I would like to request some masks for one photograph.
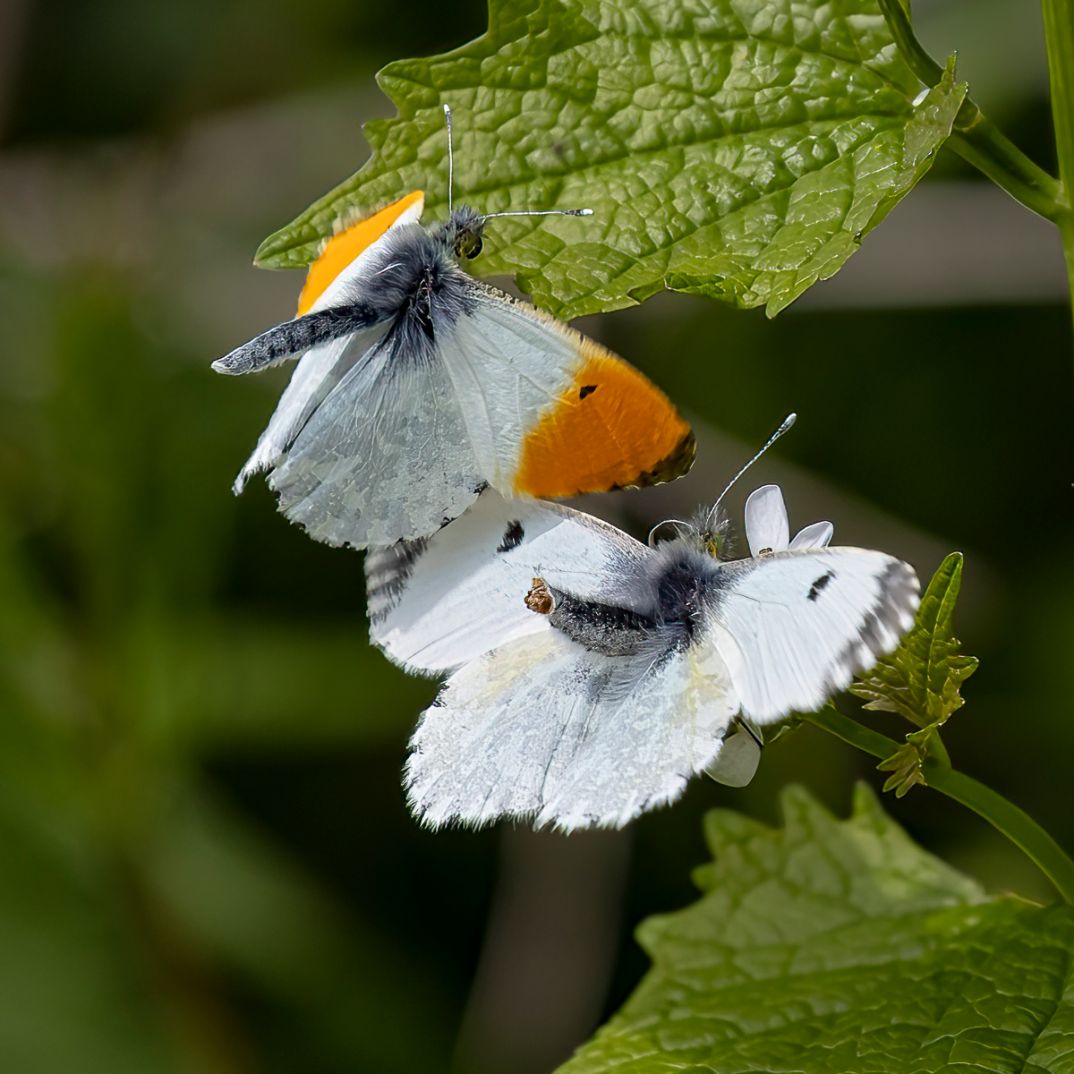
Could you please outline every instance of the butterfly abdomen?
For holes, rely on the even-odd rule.
[[[374,306],[367,301],[361,299],[345,305],[327,308],[283,323],[263,333],[213,363],[213,368],[219,372],[235,375],[258,371],[317,346],[372,326],[383,319]]]
[[[526,597],[526,605],[535,613],[547,615],[552,626],[588,650],[611,656],[634,655],[649,643],[658,624],[647,615],[619,606],[583,599],[549,586],[542,579],[534,579],[534,584]]]

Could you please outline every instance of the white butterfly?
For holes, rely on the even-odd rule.
[[[296,318],[272,328],[212,364],[217,371],[230,374],[253,373],[298,356],[298,365],[273,417],[234,485],[237,493],[250,475],[265,469],[282,511],[320,541],[361,547],[428,535],[463,512],[488,485],[508,496],[558,497],[670,480],[688,471],[694,457],[694,439],[689,427],[663,393],[625,361],[552,318],[468,276],[459,263],[480,253],[484,226],[491,217],[550,213],[488,213],[458,207],[443,224],[419,226],[425,196],[418,190],[350,226],[328,242],[311,268]]]
[[[692,776],[713,766],[740,718],[765,726],[795,711],[813,711],[898,643],[918,603],[918,582],[912,567],[879,551],[829,547],[832,525],[818,522],[791,538],[779,487],[768,485],[750,495],[745,509],[750,558],[718,560],[711,526],[683,527],[675,538],[651,547],[584,513],[544,502],[509,502],[487,491],[467,513],[430,539],[372,551],[366,560],[372,638],[390,657],[413,672],[450,676],[413,733],[405,780],[412,809],[427,824],[484,824],[505,816],[563,829],[622,826],[641,812],[676,799]]]

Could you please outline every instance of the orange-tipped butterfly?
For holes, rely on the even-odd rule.
[[[251,474],[265,469],[282,511],[320,541],[362,547],[427,536],[462,513],[488,485],[507,497],[555,497],[657,483],[679,477],[689,469],[695,452],[692,431],[665,395],[627,362],[549,316],[470,277],[458,265],[480,253],[484,226],[492,216],[546,214],[479,213],[464,206],[451,210],[448,221],[424,229],[418,222],[425,202],[422,192],[411,193],[329,239],[310,270],[295,319],[274,327],[212,364],[217,371],[232,374],[255,372],[296,356],[301,358],[273,416],[234,485],[239,492]],[[589,210],[556,210],[571,215],[589,215]],[[450,169],[450,111],[446,107]]]

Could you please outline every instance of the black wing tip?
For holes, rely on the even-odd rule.
[[[919,580],[913,568],[902,560],[893,558],[880,576],[880,593],[874,605],[865,616],[857,639],[848,646],[844,656],[844,666],[850,673],[851,677],[871,668],[878,659],[894,651],[913,624],[915,612],[919,604]],[[855,654],[855,641],[859,649]]]
[[[671,482],[685,476],[691,469],[695,461],[697,449],[696,437],[692,429],[688,429],[672,451],[649,470],[639,474],[632,480],[622,485],[614,486],[613,490],[619,488],[631,489],[644,488]]]
[[[885,571],[881,579],[881,601],[894,611],[898,617],[900,629],[904,632],[912,625],[914,615],[920,603],[920,582],[916,572],[910,564],[894,558]]]

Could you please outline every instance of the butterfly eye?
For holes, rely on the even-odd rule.
[[[460,226],[454,236],[454,253],[457,258],[473,259],[480,254],[483,244],[481,236],[472,227]]]

